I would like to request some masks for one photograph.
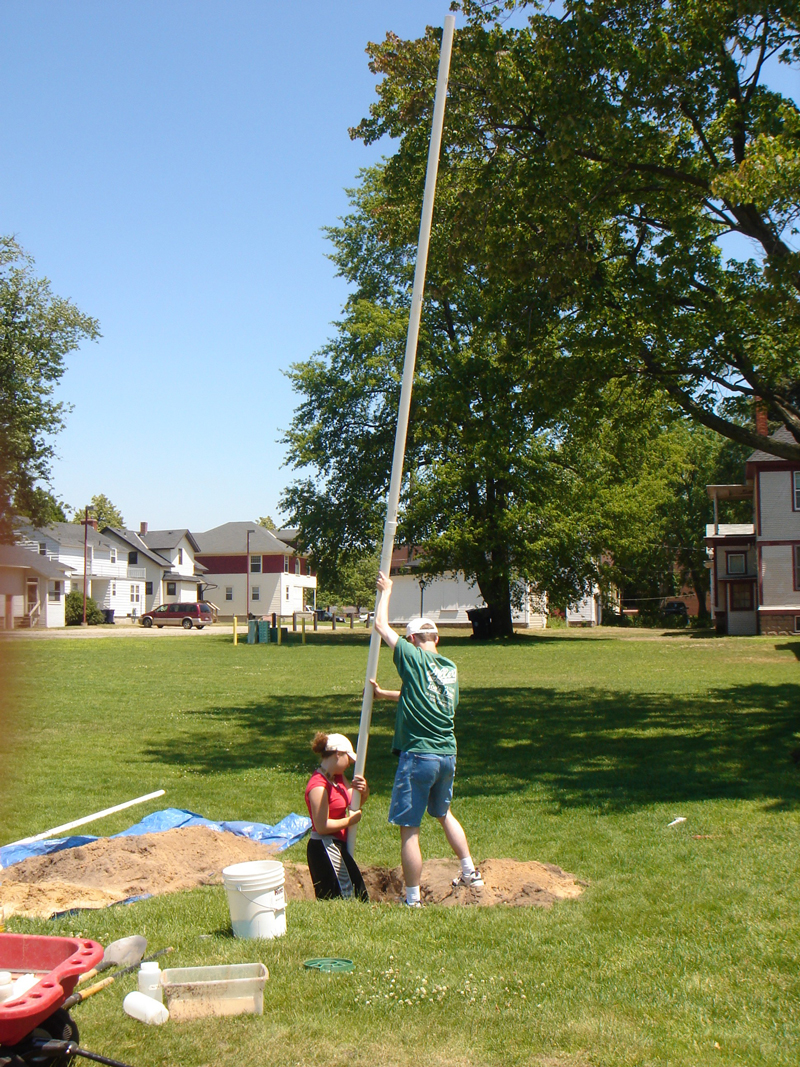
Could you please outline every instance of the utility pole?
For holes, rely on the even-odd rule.
[[[84,529],[84,554],[83,565],[84,569],[83,574],[83,607],[82,626],[87,626],[87,566],[88,544],[89,507],[85,506]]]

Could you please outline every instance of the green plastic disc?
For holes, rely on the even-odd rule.
[[[344,958],[315,958],[304,961],[304,967],[322,972],[335,973],[339,973],[350,972],[354,970],[354,961]]]

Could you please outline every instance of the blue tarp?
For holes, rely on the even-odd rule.
[[[292,813],[273,826],[259,823],[239,821],[229,821],[215,822],[185,809],[169,808],[151,813],[138,823],[112,836],[116,837],[135,836],[157,833],[180,827],[206,826],[221,831],[228,831],[258,842],[275,846],[277,851],[282,851],[301,840],[311,827],[311,819]],[[43,855],[90,843],[100,838],[94,836],[74,835],[68,838],[43,840],[26,844],[13,845],[0,848],[0,868],[5,868],[33,856]]]

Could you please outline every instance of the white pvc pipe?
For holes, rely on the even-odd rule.
[[[97,820],[130,807],[164,795],[166,790],[161,789],[79,819],[56,827],[36,835],[12,842],[4,847],[9,847],[43,840],[60,833]]]
[[[389,574],[395,538],[411,399],[435,195],[450,63],[456,18],[449,14],[444,21],[423,201],[399,406],[380,567],[385,574]],[[372,713],[373,693],[369,680],[377,675],[381,638],[373,627],[369,649],[354,774],[364,775]],[[357,824],[348,828],[348,850],[354,852]],[[359,810],[360,795],[354,790],[351,810]],[[379,590],[376,599],[376,615],[382,594]]]

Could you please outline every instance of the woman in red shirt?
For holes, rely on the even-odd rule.
[[[355,774],[350,788],[342,774],[357,758],[348,738],[340,734],[317,733],[312,742],[311,748],[320,758],[320,764],[306,786],[305,797],[313,826],[307,848],[307,860],[317,899],[353,898],[368,901],[369,897],[360,871],[347,849],[347,828],[361,820],[362,810],[351,812],[350,805],[353,788],[360,793],[362,806],[370,793],[364,777]]]

